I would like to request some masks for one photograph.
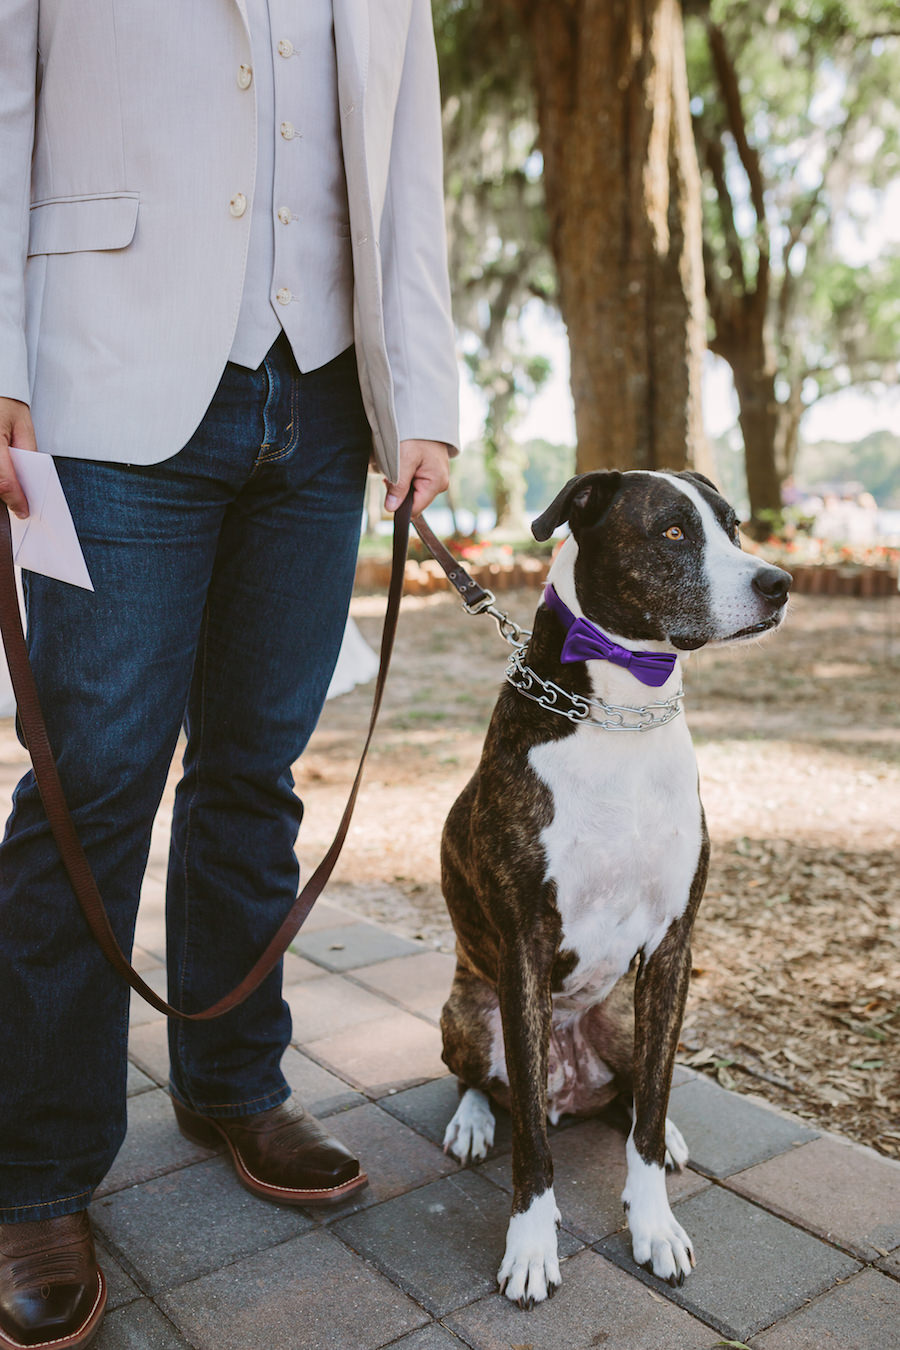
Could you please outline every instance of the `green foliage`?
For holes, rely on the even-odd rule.
[[[715,470],[715,482],[720,491],[733,506],[741,520],[749,518],[750,512],[744,463],[743,444],[737,428],[711,441]]]
[[[855,384],[879,387],[897,380],[900,345],[900,251],[876,248],[885,189],[900,178],[900,14],[895,0],[685,0],[687,50],[696,139],[704,178],[704,243],[714,351],[731,321],[734,340],[747,339],[747,318],[760,300],[764,313],[764,359],[774,374],[779,417],[777,453],[782,474],[791,471],[802,412],[819,398]],[[515,512],[538,509],[570,471],[550,462],[538,488],[542,450],[517,448],[510,433],[545,374],[522,338],[521,311],[536,300],[555,303],[555,273],[548,245],[531,62],[516,5],[492,0],[433,0],[443,90],[448,220],[455,313],[472,378],[485,395],[488,408],[482,444],[453,467],[459,504],[478,501]],[[859,477],[883,503],[897,499],[896,475],[864,441],[855,471],[809,474],[805,450],[797,465],[798,477]],[[746,504],[742,446],[733,436],[716,447],[718,477],[727,496]],[[713,50],[713,35],[720,34],[724,59]]]
[[[704,228],[708,294],[713,323],[711,345],[734,364],[752,335],[753,303],[764,308],[766,358],[776,372],[776,396],[781,408],[778,449],[781,472],[789,472],[796,450],[800,415],[815,400],[852,385],[896,382],[900,344],[900,250],[875,259],[885,189],[900,178],[900,21],[896,4],[873,0],[697,0],[688,6],[687,43],[695,132],[704,180]]]
[[[544,439],[535,439],[527,442],[526,449],[528,467],[526,472],[527,484],[526,506],[529,512],[539,513],[548,505],[575,472],[575,447],[548,442]]]
[[[528,514],[537,514],[548,504],[575,472],[575,446],[551,443],[543,439],[533,439],[521,446],[525,487],[524,507]],[[493,505],[491,486],[483,448],[474,447],[451,463],[451,481],[455,507],[465,507],[474,514]]]
[[[857,443],[849,443],[824,441],[802,446],[796,466],[796,479],[805,486],[846,481],[860,482],[883,508],[900,508],[900,438],[888,431],[877,431]]]
[[[528,52],[509,7],[484,0],[437,0],[435,18],[443,90],[448,232],[454,310],[468,370],[488,403],[483,438],[485,480],[500,524],[520,523],[525,497],[524,453],[511,436],[516,422],[549,373],[549,362],[529,351],[520,333],[523,307],[535,300],[551,303],[555,294],[555,274],[549,254]]]
[[[807,280],[807,291],[803,319],[809,330],[806,347],[811,361],[817,362],[810,372],[819,398],[856,383],[895,384],[898,377],[897,357],[900,352],[900,253],[876,259],[870,264],[855,266],[839,258],[822,258]]]

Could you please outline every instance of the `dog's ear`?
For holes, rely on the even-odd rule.
[[[684,477],[703,484],[710,488],[718,494],[721,495],[720,489],[707,476],[695,471],[690,470],[681,472],[680,476]]]
[[[559,525],[568,520],[574,532],[586,525],[593,525],[606,513],[621,485],[623,474],[617,470],[604,470],[574,476],[565,486],[543,513],[534,520],[531,527],[534,537],[540,541],[547,540]]]

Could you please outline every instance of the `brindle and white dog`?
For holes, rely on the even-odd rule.
[[[666,1192],[665,1167],[682,1167],[689,1156],[682,1136],[665,1116],[689,977],[691,928],[705,885],[709,847],[691,738],[680,708],[680,655],[705,645],[741,641],[778,626],[783,618],[791,576],[741,551],[735,514],[711,482],[696,473],[600,472],[573,478],[532,528],[541,540],[566,520],[572,530],[555,559],[529,644],[495,708],[479,767],[448,815],[442,845],[443,890],[457,935],[457,971],[441,1020],[445,1061],[460,1080],[461,1102],[446,1131],[445,1147],[462,1162],[483,1157],[494,1138],[490,1096],[512,1112],[513,1204],[498,1282],[508,1298],[527,1308],[549,1296],[560,1283],[556,1230],[559,1223],[546,1125],[564,1112],[591,1115],[623,1093],[632,1111],[624,1200],[635,1261],[672,1283],[680,1283],[695,1263],[690,1239],[671,1212]],[[632,1003],[630,983],[621,980],[636,963]]]

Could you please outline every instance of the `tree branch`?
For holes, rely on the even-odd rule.
[[[740,160],[748,179],[751,201],[757,220],[757,243],[759,262],[756,290],[759,295],[767,289],[769,264],[769,242],[765,212],[764,185],[758,152],[749,142],[737,74],[726,44],[724,31],[710,20],[706,26],[713,65],[726,112],[729,128],[734,138]]]
[[[713,137],[702,137],[701,142],[705,161],[711,175],[717,196],[725,240],[725,251],[728,264],[739,285],[742,292],[747,293],[747,284],[740,238],[735,223],[733,203],[727,184],[723,146],[720,141]]]

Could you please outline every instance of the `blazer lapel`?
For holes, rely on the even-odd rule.
[[[348,109],[352,106],[362,127],[362,105],[365,94],[369,55],[369,0],[333,0],[333,14],[339,94],[343,124],[348,114]]]

